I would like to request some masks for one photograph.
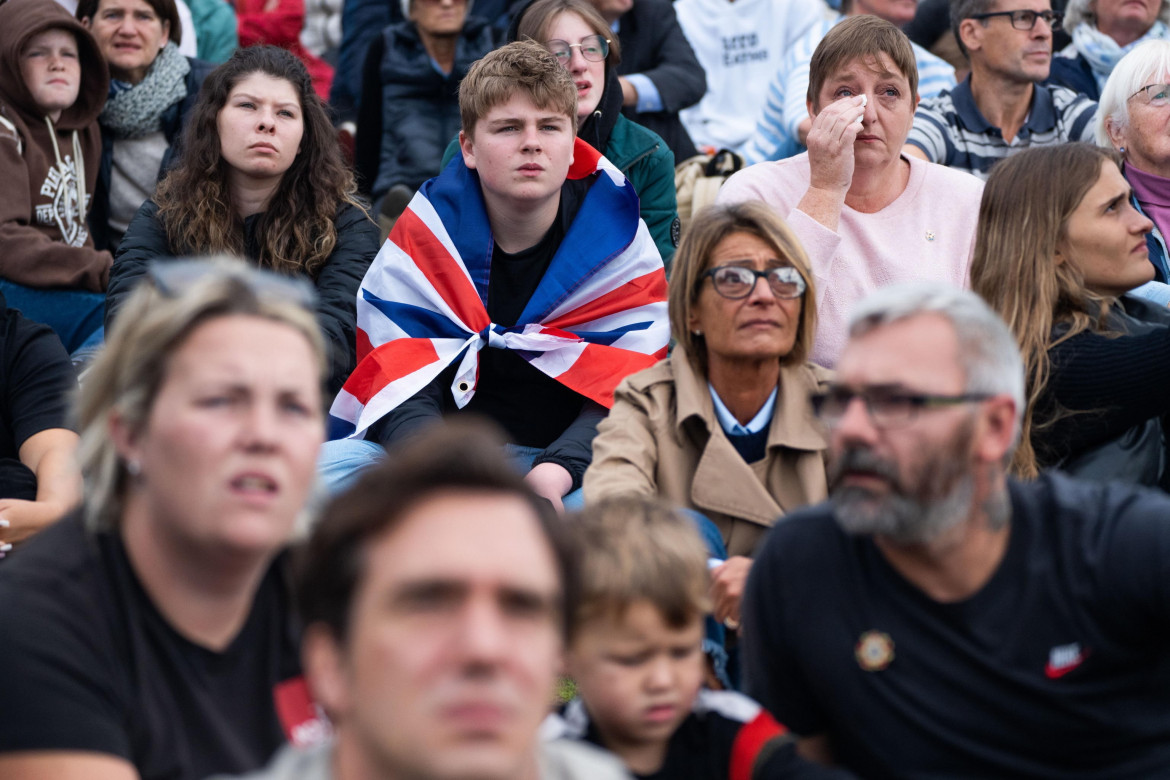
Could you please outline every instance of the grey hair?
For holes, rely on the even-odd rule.
[[[951,323],[958,341],[960,363],[965,375],[965,392],[1009,395],[1016,404],[1012,446],[1018,440],[1025,403],[1025,384],[1023,362],[1015,338],[1003,320],[977,294],[951,286],[932,282],[908,282],[883,287],[865,298],[853,310],[849,325],[850,338],[860,337],[880,327],[923,314],[938,314]]]
[[[969,53],[962,41],[959,29],[963,20],[979,14],[985,13],[991,10],[994,0],[950,0],[951,28],[957,44],[963,56],[969,59]]]
[[[1070,34],[1078,26],[1083,23],[1088,23],[1096,25],[1096,15],[1091,7],[1096,0],[1069,0],[1065,10],[1064,29]],[[1170,24],[1170,6],[1163,0],[1157,18],[1164,23]]]
[[[1098,145],[1113,149],[1113,144],[1108,132],[1106,123],[1109,119],[1116,128],[1126,129],[1129,125],[1128,99],[1136,92],[1148,83],[1150,79],[1158,80],[1170,77],[1170,41],[1157,40],[1144,42],[1122,57],[1111,73],[1102,91],[1094,121],[1095,135]]]

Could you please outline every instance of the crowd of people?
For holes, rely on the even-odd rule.
[[[1170,777],[1170,392],[1170,7],[1162,0],[354,0],[0,0],[0,334],[0,778],[124,780],[808,780],[929,777],[1136,778]]]

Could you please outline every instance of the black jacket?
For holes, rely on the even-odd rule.
[[[639,73],[651,79],[663,102],[663,111],[639,113],[632,107],[622,109],[625,115],[663,138],[674,154],[677,163],[697,154],[695,147],[677,115],[680,110],[698,103],[706,92],[705,73],[683,33],[670,0],[635,0],[632,9],[620,18],[618,34],[622,55],[617,71],[620,76]]]
[[[396,184],[413,190],[438,173],[447,140],[458,133],[461,124],[457,93],[459,84],[472,64],[493,49],[493,35],[486,21],[468,16],[456,44],[455,61],[451,73],[444,77],[435,68],[412,21],[388,26],[371,44],[363,70],[362,93],[357,125],[356,163],[362,190],[378,199]]]
[[[1078,54],[1075,58],[1056,56],[1051,59],[1050,75],[1044,84],[1066,87],[1082,94],[1095,101],[1100,101],[1100,90],[1095,76],[1088,62],[1082,55]]]
[[[187,58],[190,66],[186,79],[187,93],[185,97],[165,110],[161,118],[161,128],[169,146],[163,158],[158,175],[160,181],[177,158],[180,135],[196,102],[202,83],[217,65],[199,59]],[[114,139],[112,134],[103,128],[102,139],[102,152],[98,177],[92,199],[92,207],[89,213],[89,224],[96,248],[111,251],[116,250],[109,226],[109,203]]]
[[[356,365],[356,302],[359,286],[379,248],[379,232],[377,226],[361,208],[343,203],[336,220],[338,242],[332,254],[313,281],[317,292],[317,316],[329,350],[328,392],[335,394]],[[149,261],[175,259],[179,252],[169,244],[164,226],[158,216],[158,205],[149,199],[132,220],[115,255],[106,301],[106,328],[111,326],[118,308],[146,271]],[[255,231],[260,215],[256,214],[244,219],[245,254],[248,259],[257,258],[259,244]]]

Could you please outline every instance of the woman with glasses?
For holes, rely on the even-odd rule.
[[[584,0],[537,0],[518,14],[509,30],[509,40],[531,39],[545,45],[571,73],[578,90],[578,136],[605,155],[629,179],[640,199],[642,216],[668,268],[679,238],[673,153],[659,136],[622,115],[623,96],[616,69],[621,54],[616,36],[593,6]]]
[[[309,284],[248,268],[241,263],[221,264],[159,263],[127,301],[77,398],[86,504],[82,511],[43,531],[0,566],[0,658],[8,679],[0,689],[0,778],[81,777],[97,780],[199,780],[212,774],[249,771],[263,765],[296,727],[316,728],[299,669],[299,633],[289,600],[287,547],[304,509],[325,430],[321,389],[326,351],[311,307]]]
[[[1065,13],[1064,27],[1072,37],[1072,43],[1052,58],[1049,83],[1067,87],[1083,94],[1092,100],[1098,100],[1109,76],[1120,60],[1144,42],[1170,40],[1170,9],[1165,0],[1069,0]]]
[[[1116,149],[1122,159],[1122,173],[1133,188],[1131,200],[1134,206],[1153,221],[1154,226],[1147,237],[1147,245],[1157,282],[1170,282],[1170,267],[1165,236],[1170,234],[1170,82],[1170,41],[1154,41],[1140,46],[1124,57],[1114,70],[1103,91],[1095,120],[1096,140],[1101,146]],[[1154,299],[1161,303],[1170,303],[1170,295]]]
[[[749,202],[708,208],[696,218],[679,248],[669,289],[669,315],[676,346],[669,359],[626,379],[616,391],[614,405],[593,443],[593,460],[583,480],[586,502],[624,493],[655,495],[704,515],[717,526],[731,558],[714,571],[717,619],[738,619],[738,600],[757,542],[782,514],[826,497],[825,454],[828,440],[814,419],[809,397],[825,388],[831,373],[807,361],[815,332],[815,292],[806,254],[792,231],[763,203]]]
[[[1170,411],[1170,312],[1128,293],[1152,280],[1155,271],[1148,260],[1145,237],[1152,223],[1129,203],[1129,189],[1113,152],[1082,143],[1028,149],[996,165],[987,183],[981,205],[976,247],[971,269],[972,287],[1004,318],[1018,341],[1025,366],[1027,406],[1012,469],[1020,477],[1032,477],[1046,469],[1058,467],[1084,477],[1158,484],[1164,471],[1165,447],[1159,418]]]
[[[122,300],[141,278],[150,260],[202,253],[226,252],[242,256],[254,265],[312,281],[318,293],[318,318],[329,348],[329,389],[338,389],[356,364],[356,299],[361,280],[378,250],[378,229],[354,197],[353,175],[342,161],[336,134],[303,64],[287,50],[269,46],[241,49],[207,77],[187,129],[179,162],[134,217],[115,256],[109,284],[106,313],[107,327],[116,315]]]

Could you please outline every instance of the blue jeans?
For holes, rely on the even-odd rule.
[[[95,338],[98,345],[102,337],[94,335],[102,328],[106,295],[82,290],[64,289],[44,289],[25,286],[0,278],[0,288],[10,308],[19,309],[26,318],[48,325],[58,335],[68,352],[72,353]]]
[[[702,647],[711,660],[716,675],[729,690],[738,688],[733,683],[734,676],[728,666],[732,661],[726,649],[726,628],[711,615],[705,617],[705,635]],[[723,561],[727,560],[728,554],[719,529],[708,517],[695,510],[684,508],[680,511],[693,520],[707,548],[709,557]]]
[[[366,440],[344,439],[325,442],[318,457],[318,473],[327,496],[335,495],[349,488],[364,470],[378,463],[386,457],[386,452],[380,444]],[[538,448],[515,445],[506,445],[506,451],[514,466],[523,474],[531,469],[533,462],[542,450]],[[577,489],[562,498],[566,510],[575,510],[583,507],[583,490]]]

